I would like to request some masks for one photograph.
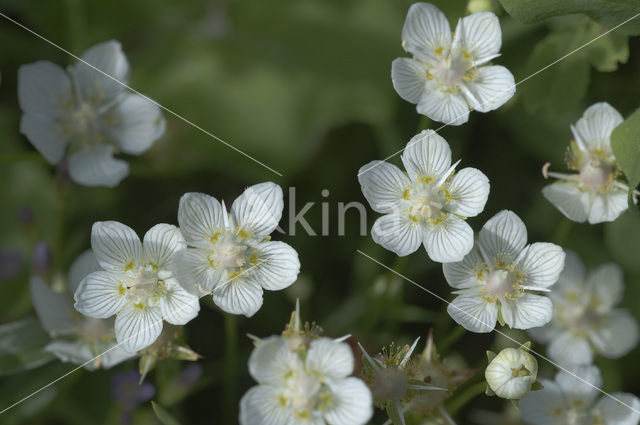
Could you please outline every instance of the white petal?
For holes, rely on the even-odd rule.
[[[414,104],[418,103],[424,91],[427,80],[426,68],[419,62],[411,58],[397,58],[392,63],[391,75],[393,87],[400,96],[403,99]]]
[[[619,188],[613,188],[609,193],[605,194],[596,193],[590,198],[592,199],[591,208],[589,212],[588,220],[590,224],[596,224],[604,222],[610,222],[616,220],[622,213],[628,209],[627,192]]]
[[[117,142],[118,146],[123,152],[134,155],[138,155],[144,152],[150,148],[155,140],[159,138],[164,134],[166,123],[159,107],[150,101],[135,93],[126,96],[112,109],[108,113],[104,120],[105,131]]]
[[[558,333],[552,340],[547,349],[548,353],[552,360],[563,365],[590,364],[593,360],[592,350],[587,339],[582,337],[576,336],[571,331]]]
[[[639,337],[638,326],[637,320],[627,310],[615,309],[601,318],[599,325],[596,329],[592,330],[589,335],[592,343],[597,351],[604,356],[608,358],[620,358],[627,354],[637,346]]]
[[[416,251],[419,247],[423,240],[423,229],[421,224],[412,220],[406,216],[395,213],[384,215],[376,220],[371,231],[372,240],[399,256],[406,256]]]
[[[116,187],[129,173],[129,166],[127,162],[113,158],[114,147],[108,145],[100,144],[100,145],[84,147],[69,156],[69,174],[72,180],[78,184],[86,186],[97,186]]]
[[[285,243],[279,241],[259,243],[257,246],[259,253],[256,264],[250,266],[246,273],[248,279],[253,280],[265,289],[270,290],[280,290],[286,288],[296,281],[300,268],[300,264],[297,253],[292,247]]]
[[[191,193],[185,193],[180,200],[178,214],[178,222],[181,230],[186,240],[190,243],[215,240],[224,229],[224,217],[223,215],[227,213],[217,199],[206,194],[193,192]]]
[[[304,367],[300,358],[296,352],[291,350],[288,340],[279,336],[272,336],[267,338],[259,340],[256,346],[252,352],[249,359],[248,366],[250,375],[258,382],[262,384],[268,384],[276,386],[284,385],[286,377],[292,371],[302,370]]]
[[[161,223],[154,226],[144,235],[143,242],[143,248],[145,264],[149,264],[157,268],[166,270],[171,268],[174,254],[182,249],[186,248],[186,242],[179,228],[173,225]]]
[[[479,333],[487,333],[493,331],[496,323],[498,310],[496,304],[485,301],[477,289],[471,289],[456,297],[447,307],[447,311],[452,318],[459,324],[469,331]]]
[[[71,82],[68,75],[61,67],[48,61],[40,61],[20,66],[18,70],[18,99],[21,109],[27,114],[37,115],[43,118],[47,117],[54,118],[66,115],[68,107],[73,104],[73,96]]]
[[[624,289],[623,274],[622,268],[618,265],[614,263],[603,264],[590,271],[586,280],[586,287],[591,291],[591,304],[595,307],[597,311],[604,312],[608,312],[614,307],[622,301]]]
[[[480,171],[474,168],[465,168],[454,174],[447,189],[451,197],[452,201],[447,203],[445,207],[447,211],[467,217],[473,217],[482,212],[487,201],[490,189],[490,185],[487,176]]]
[[[445,263],[461,261],[470,251],[473,247],[474,243],[474,236],[472,228],[463,220],[452,214],[445,214],[439,223],[429,225],[425,233],[424,240],[424,245],[428,255],[432,261]]]
[[[530,328],[543,326],[552,320],[553,307],[551,302],[548,297],[526,293],[514,300],[505,299],[501,304],[501,310],[502,316],[506,324],[512,328],[525,330]]]
[[[164,281],[165,287],[165,291],[159,302],[160,311],[163,319],[169,323],[175,325],[183,325],[196,317],[200,309],[198,296],[189,293],[179,285],[175,279],[168,279]]]
[[[344,378],[352,374],[354,370],[354,358],[353,353],[349,345],[344,342],[338,342],[329,338],[323,337],[314,340],[311,342],[305,363],[308,370],[313,374],[317,373],[321,376],[328,377],[331,379],[339,379]]]
[[[363,425],[368,423],[373,414],[373,407],[371,391],[362,380],[354,377],[351,377],[334,382],[329,385],[332,395],[328,410],[324,414],[326,421],[333,425]]]
[[[414,3],[409,9],[402,31],[403,46],[405,50],[420,58],[421,60],[432,61],[438,60],[435,50],[441,47],[445,50],[442,54],[446,54],[451,43],[451,32],[448,20],[444,14],[434,5],[427,3]]]
[[[596,366],[573,366],[566,369],[567,371],[562,370],[556,375],[555,380],[558,385],[567,397],[569,402],[578,405],[584,405],[589,406],[600,393],[598,390],[602,385],[602,379],[600,371]]]
[[[115,339],[114,342],[106,345],[100,358],[102,368],[108,369],[134,357],[131,353],[127,352],[122,346],[116,344]]]
[[[459,34],[459,45],[454,46],[454,49],[458,47],[463,49],[477,61],[498,54],[501,46],[501,30],[499,21],[496,15],[490,12],[477,12],[461,19],[456,30]]]
[[[550,202],[564,215],[569,219],[575,222],[585,222],[588,216],[591,202],[588,192],[580,190],[574,182],[557,182],[546,186],[542,190],[543,196]]]
[[[70,294],[74,294],[83,278],[92,272],[102,270],[93,251],[89,249],[80,254],[73,262],[70,267],[68,277],[69,282],[68,285]]]
[[[475,247],[464,257],[463,261],[446,263],[443,264],[443,271],[445,278],[450,286],[457,289],[467,289],[476,286],[480,283],[478,276],[479,273],[485,265],[484,260],[483,260],[477,247]]]
[[[142,266],[142,245],[138,236],[134,230],[124,224],[114,221],[106,221],[93,223],[91,237],[91,245],[96,258],[103,269],[109,271],[123,271]]]
[[[222,272],[211,267],[208,257],[209,253],[205,250],[188,248],[177,252],[174,256],[172,268],[175,277],[183,288],[192,294],[200,296],[211,292],[219,283],[222,277]]]
[[[242,314],[248,317],[252,316],[261,308],[263,301],[263,290],[260,285],[250,280],[243,279],[244,275],[239,277],[226,279],[213,289],[213,299],[216,305],[226,312],[233,314]]]
[[[523,418],[526,418],[527,423],[534,425],[566,425],[565,399],[561,389],[555,382],[543,379],[539,379],[544,388],[537,391],[532,391],[519,401],[519,408]]]
[[[610,136],[612,132],[624,119],[619,112],[606,102],[601,102],[593,105],[588,108],[577,122],[575,127],[577,135],[588,149],[593,150],[601,150],[608,153],[611,152],[610,141]]]
[[[516,86],[514,78],[511,72],[506,68],[502,66],[484,66],[478,68],[473,77],[471,82],[466,83],[462,86],[467,100],[473,109],[482,112],[488,112],[496,109],[505,104],[515,94]]]
[[[81,365],[89,361],[95,356],[92,352],[88,344],[77,341],[55,340],[45,346],[43,350],[54,354],[59,359],[64,362]]]
[[[640,400],[634,394],[616,392],[611,394],[612,397],[604,396],[596,403],[595,408],[608,425],[637,425],[640,420]]]
[[[69,294],[65,292],[55,292],[43,279],[38,276],[31,276],[29,284],[33,305],[43,328],[48,332],[53,335],[64,333],[72,332],[77,328],[72,318],[73,308],[69,298]]]
[[[90,274],[83,279],[74,296],[75,300],[75,308],[81,313],[94,318],[107,318],[119,312],[125,306],[125,299],[119,276],[111,272],[102,271],[98,271]]]
[[[567,250],[565,253],[565,260],[564,267],[560,275],[557,284],[553,287],[553,292],[561,291],[563,294],[572,293],[583,292],[585,284],[585,277],[586,273],[584,265],[578,255],[573,251]]]
[[[22,117],[20,123],[20,130],[34,147],[51,164],[57,164],[63,158],[69,137],[69,135],[64,133],[64,128],[53,118],[42,115],[37,115],[30,113],[25,113]]]
[[[162,331],[163,323],[161,314],[159,308],[147,306],[143,308],[136,307],[130,304],[118,314],[115,321],[115,328],[116,338],[118,342],[126,351],[135,352],[145,348],[154,343]]]
[[[527,286],[533,286],[543,288],[547,288],[556,283],[560,274],[564,267],[565,254],[561,247],[551,243],[537,242],[526,247],[518,256],[516,260],[517,265],[524,273],[524,278]]]
[[[487,262],[493,265],[497,261],[503,261],[507,264],[513,262],[524,247],[527,240],[527,231],[525,226],[521,219],[514,213],[508,210],[502,210],[485,223],[478,235],[478,245],[483,256]]]
[[[233,222],[239,229],[243,229],[247,231],[249,235],[256,236],[266,236],[272,233],[277,226],[281,218],[284,206],[283,199],[283,193],[281,187],[274,183],[270,182],[265,182],[248,187],[233,203],[231,210],[231,215]]]
[[[468,120],[470,110],[466,99],[463,94],[457,93],[443,92],[437,83],[431,82],[425,86],[425,90],[417,106],[417,112],[424,115],[433,120],[449,125],[457,126],[466,123]]]
[[[81,57],[86,62],[93,66],[92,67],[81,62],[77,63],[71,71],[76,81],[83,100],[87,101],[95,105],[107,103],[111,101],[118,95],[125,90],[124,86],[116,81],[127,84],[129,75],[129,65],[126,57],[122,51],[120,43],[114,40],[111,40],[94,45],[84,52]],[[93,68],[94,67],[98,69],[112,77],[110,78],[102,73]]]
[[[240,408],[239,421],[240,425],[296,425],[297,423],[293,416],[293,411],[286,406],[282,406],[281,399],[283,392],[281,388],[268,386],[259,385],[253,387],[247,391],[240,401]]]
[[[358,179],[361,186],[362,192],[374,211],[385,214],[397,209],[398,205],[410,183],[409,178],[396,166],[383,161],[373,161],[360,168],[358,175]]]
[[[404,150],[402,156],[402,161],[409,176],[412,180],[427,178],[435,179],[447,171],[451,165],[451,150],[446,140],[432,130],[424,130],[409,141]]]

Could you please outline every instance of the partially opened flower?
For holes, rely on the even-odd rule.
[[[543,389],[531,392],[518,403],[524,420],[527,424],[538,425],[637,425],[640,420],[640,400],[633,394],[616,392],[599,397],[602,380],[599,369],[594,366],[573,367],[567,371],[560,371],[556,376],[554,381],[544,379],[540,379]]]
[[[549,297],[553,304],[553,317],[551,322],[542,328],[530,329],[530,334],[539,341],[548,344],[548,353],[552,360],[564,364],[592,364],[594,352],[608,358],[621,358],[637,345],[639,336],[637,320],[625,309],[615,308],[622,299],[624,286],[622,269],[618,265],[610,263],[601,265],[587,273],[579,257],[573,252],[568,252],[564,269],[560,276],[557,284],[552,287]]]
[[[199,311],[199,299],[182,288],[170,271],[174,254],[185,246],[184,238],[177,227],[167,224],[159,224],[151,228],[145,235],[142,243],[136,233],[129,226],[113,221],[95,223],[92,228],[91,245],[102,270],[94,272],[84,278],[75,293],[75,309],[88,316],[103,319],[116,315],[115,324],[116,339],[128,352],[135,352],[151,345],[161,333],[163,326],[163,320],[175,325],[183,325],[195,317]]]
[[[525,225],[514,212],[503,210],[490,219],[483,227],[479,233],[476,245],[461,262],[443,264],[443,271],[448,284],[456,289],[457,297],[449,304],[447,311],[455,321],[470,331],[479,333],[490,332],[495,328],[496,321],[517,329],[527,329],[544,325],[550,321],[552,316],[552,304],[548,297],[536,293],[547,292],[556,281],[563,268],[565,255],[561,247],[551,243],[539,242],[527,245],[527,233]]]
[[[69,175],[76,183],[87,186],[116,186],[129,172],[128,162],[113,158],[114,153],[122,152],[133,155],[138,155],[149,149],[164,132],[165,122],[159,107],[140,95],[126,92],[125,87],[114,79],[126,84],[129,77],[129,65],[118,41],[110,40],[96,45],[84,52],[81,58],[99,71],[80,61],[66,70],[48,61],[41,61],[21,66],[18,72],[18,97],[23,113],[19,129],[50,164],[58,164],[67,152]],[[113,79],[100,72],[110,75]]]
[[[418,112],[434,120],[453,125],[459,125],[468,121],[469,111],[473,109],[483,112],[494,110],[506,103],[515,93],[515,83],[513,75],[503,66],[489,65],[490,60],[500,56],[501,32],[498,18],[492,12],[476,12],[459,20],[453,37],[446,16],[434,5],[427,3],[415,3],[410,8],[402,32],[403,48],[414,57],[395,59],[392,64],[392,79],[394,88],[403,99],[417,105]]]
[[[431,130],[426,130],[413,137],[406,146],[401,158],[407,173],[402,172],[398,167],[383,161],[373,161],[360,168],[358,177],[364,195],[373,209],[385,215],[376,220],[371,232],[374,241],[401,256],[412,254],[423,244],[432,261],[445,262],[460,261],[473,247],[473,230],[463,219],[477,215],[484,209],[490,189],[489,181],[483,173],[474,168],[466,168],[454,173],[459,161],[451,166],[451,151],[447,141]]]
[[[529,347],[527,345],[519,348],[506,348],[500,351],[497,355],[493,353],[489,352],[489,363],[485,371],[485,376],[488,386],[488,394],[492,393],[502,398],[513,400],[517,400],[525,396],[531,389],[536,380],[538,369],[538,365],[536,359],[528,351]]]
[[[174,269],[179,282],[192,294],[203,295],[212,292],[214,301],[223,311],[234,314],[243,314],[248,317],[256,313],[262,305],[263,289],[280,290],[289,286],[296,280],[300,267],[297,252],[284,242],[268,240],[281,218],[283,207],[282,189],[274,183],[268,182],[249,187],[233,203],[230,214],[216,198],[200,193],[187,193],[181,198],[178,214],[178,221],[190,248],[183,250],[177,254]]]
[[[547,165],[543,170],[543,176],[556,178],[560,180],[544,187],[542,193],[559,211],[572,221],[579,222],[587,221],[591,224],[614,221],[628,208],[627,195],[629,188],[620,178],[622,174],[617,165],[610,143],[611,132],[624,120],[619,112],[604,101],[590,106],[572,129],[573,137],[567,157],[567,167],[577,173],[569,174],[547,171]]]

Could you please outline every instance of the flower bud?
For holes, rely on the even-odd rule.
[[[488,353],[489,357],[493,357],[490,362],[485,371],[485,377],[489,387],[488,392],[493,392],[498,396],[506,399],[517,400],[525,396],[530,390],[536,379],[538,368],[536,359],[529,353],[527,348],[523,346],[522,348],[509,348],[503,349],[497,356],[492,353]]]

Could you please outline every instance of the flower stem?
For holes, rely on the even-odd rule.
[[[448,409],[449,414],[453,415],[468,402],[477,396],[484,393],[486,389],[487,383],[483,380],[480,382],[478,382],[468,387],[463,391],[448,404]]]
[[[237,419],[237,413],[236,406],[238,406],[237,393],[237,376],[238,344],[237,325],[236,316],[231,314],[225,313],[224,317],[225,331],[225,351],[224,362],[225,368],[223,376],[225,405],[224,403],[224,423],[234,423]]]

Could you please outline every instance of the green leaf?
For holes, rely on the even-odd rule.
[[[152,406],[153,410],[157,417],[163,425],[180,425],[178,421],[173,418],[163,407],[153,401],[151,401]]]
[[[0,376],[4,376],[32,369],[47,363],[54,359],[54,355],[43,350],[45,344],[49,342],[49,338],[40,325],[38,321],[32,318],[30,318],[5,324],[0,326]]]
[[[640,3],[636,0],[500,0],[501,4],[510,15],[519,20],[529,23],[538,22],[554,16],[581,13],[585,14],[606,28],[610,29],[622,23],[640,12]],[[619,31],[624,34],[633,35],[640,34],[640,19],[636,18],[620,27]]]
[[[635,273],[640,273],[640,264],[638,257],[637,249],[640,238],[640,217],[634,214],[626,213],[613,222],[604,224],[604,236],[605,244],[612,257],[626,269]]]
[[[585,47],[587,57],[592,66],[598,71],[603,72],[610,72],[615,71],[618,67],[618,63],[626,63],[629,57],[628,36],[613,32],[599,38],[595,41]],[[596,38],[602,34],[602,29],[597,23],[587,19],[586,28],[587,26],[585,43]]]
[[[633,201],[633,192],[640,182],[640,108],[613,130],[611,137],[611,146],[618,165],[622,170],[628,180],[629,186],[628,199],[630,211],[637,211]]]

